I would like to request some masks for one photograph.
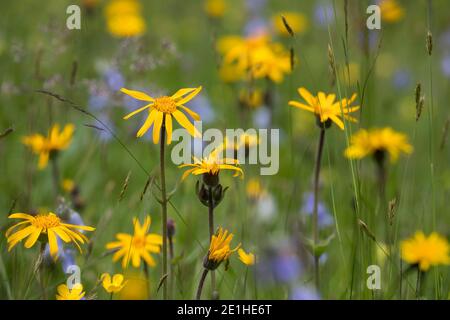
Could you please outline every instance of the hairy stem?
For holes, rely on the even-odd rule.
[[[167,197],[166,192],[165,169],[165,115],[164,115],[162,124],[161,128],[160,141],[160,172],[161,196],[162,218],[162,236],[163,240],[162,251],[163,256],[162,271],[162,280],[167,274],[167,225]],[[163,295],[164,301],[168,299],[167,281],[164,279],[162,286],[163,291]]]
[[[209,226],[210,242],[212,241],[212,238],[214,234],[214,211],[213,194],[212,196],[213,191],[211,187],[209,187],[208,211],[209,222]],[[214,298],[215,294],[215,272],[211,270],[211,289],[212,295]]]

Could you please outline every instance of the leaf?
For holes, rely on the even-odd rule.
[[[168,273],[167,273],[163,275],[160,280],[157,288],[157,293],[158,293],[160,289],[168,277]]]
[[[329,245],[336,235],[333,233],[326,239],[318,242],[315,245],[313,240],[308,238],[304,238],[305,243],[309,251],[316,257],[320,257],[327,249]]]

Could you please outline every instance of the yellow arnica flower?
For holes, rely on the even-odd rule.
[[[93,231],[96,229],[88,226],[75,225],[63,223],[59,217],[51,212],[47,213],[34,216],[29,214],[21,213],[14,213],[9,216],[10,219],[23,219],[24,221],[18,223],[9,228],[6,232],[8,247],[8,252],[17,244],[24,239],[27,238],[24,245],[26,248],[30,248],[35,244],[38,239],[45,241],[48,239],[50,254],[56,261],[58,253],[58,244],[57,239],[58,237],[66,243],[73,242],[80,251],[81,253],[81,248],[79,244],[87,243],[88,239],[78,230]],[[40,238],[41,235],[48,235],[46,237]]]
[[[125,285],[126,285],[127,281],[124,281],[124,276],[121,274],[115,274],[111,277],[110,273],[105,273],[101,275],[102,285],[106,292],[111,293],[117,293],[121,291]]]
[[[61,132],[58,124],[55,124],[50,130],[48,136],[46,137],[40,134],[36,134],[25,136],[22,140],[23,143],[31,148],[32,152],[39,155],[39,159],[38,166],[39,169],[44,169],[47,165],[50,156],[58,151],[67,149],[71,142],[74,129],[74,124],[67,124]]]
[[[248,266],[254,265],[255,263],[255,258],[254,254],[250,253],[246,253],[241,247],[238,251],[239,258],[241,261],[243,263]]]
[[[107,22],[108,31],[115,37],[130,37],[142,35],[146,30],[146,26],[145,21],[141,15],[141,6],[139,2],[135,0],[113,0],[105,7],[105,14]]]
[[[358,122],[355,118],[348,115],[348,114],[359,110],[359,106],[349,107],[356,99],[356,93],[349,99],[345,98],[340,101],[336,101],[336,94],[326,94],[320,91],[317,96],[313,96],[308,90],[302,87],[298,89],[298,93],[301,95],[307,104],[295,101],[289,101],[289,105],[295,107],[314,113],[317,116],[320,123],[325,123],[325,127],[333,121],[340,129],[344,130],[344,123],[342,119],[342,115],[347,121]]]
[[[131,273],[127,273],[125,276],[127,280],[124,288],[120,291],[118,295],[118,299],[123,300],[148,300],[150,297],[149,284],[148,279],[139,272],[133,271]]]
[[[435,232],[431,233],[427,238],[422,231],[418,231],[412,238],[402,241],[401,246],[401,253],[403,260],[411,264],[418,265],[421,271],[427,271],[431,266],[444,265],[450,264],[450,247],[448,241],[437,233]]]
[[[107,243],[106,248],[110,250],[117,250],[113,256],[113,261],[115,262],[122,258],[122,267],[126,269],[131,259],[132,266],[136,268],[140,267],[142,258],[149,266],[154,267],[156,263],[150,253],[160,253],[162,242],[162,237],[157,234],[152,234],[148,233],[151,223],[151,217],[147,216],[142,226],[141,225],[137,218],[133,218],[134,231],[133,235],[122,233],[118,233],[116,237],[118,241]]]
[[[252,59],[251,74],[254,79],[267,78],[276,83],[282,82],[284,75],[291,72],[291,61],[290,54],[284,50],[276,51],[270,47],[266,47],[259,50],[255,51]]]
[[[61,186],[64,191],[68,193],[70,193],[74,190],[75,186],[75,182],[71,179],[64,179],[61,184]]]
[[[57,292],[56,299],[59,300],[81,300],[85,295],[82,284],[78,283],[73,286],[72,289],[69,289],[66,284],[62,284],[57,287]]]
[[[204,9],[208,16],[212,17],[213,18],[219,18],[223,16],[225,12],[226,8],[226,5],[225,0],[205,0],[204,7]]]
[[[201,86],[197,88],[187,88],[181,89],[171,96],[165,96],[154,98],[142,92],[130,90],[123,88],[120,91],[138,100],[149,102],[150,103],[132,112],[124,117],[125,120],[143,111],[148,109],[148,117],[143,125],[137,133],[137,137],[142,137],[154,123],[153,132],[153,141],[156,145],[159,141],[161,128],[164,123],[167,134],[167,144],[170,144],[172,140],[172,117],[194,137],[200,137],[201,135],[185,115],[179,109],[183,110],[195,120],[200,122],[200,116],[196,113],[184,106],[184,104],[188,102],[196,96],[201,91],[202,87]]]
[[[282,12],[277,14],[272,17],[272,22],[275,29],[278,34],[285,36],[289,36],[289,33],[286,28],[283,22],[282,17],[284,17],[292,30],[295,34],[302,33],[306,30],[308,25],[308,21],[305,15],[300,13],[292,12]]]
[[[362,129],[352,136],[350,142],[350,146],[345,151],[345,157],[352,159],[360,159],[378,152],[387,152],[390,156],[391,162],[395,162],[398,158],[401,152],[409,154],[413,151],[413,147],[409,143],[406,135],[395,131],[391,128],[388,127],[384,128],[367,130]]]
[[[405,11],[403,7],[395,0],[381,0],[379,4],[381,12],[381,19],[389,23],[394,23],[400,20],[404,17],[405,13]]]
[[[139,36],[145,33],[146,27],[145,20],[139,15],[117,15],[119,16],[107,17],[107,24],[108,30],[113,36],[121,38],[126,37],[130,37]]]
[[[206,174],[212,176],[218,176],[221,169],[222,170],[230,170],[235,171],[234,176],[243,176],[243,172],[241,168],[237,167],[238,163],[238,160],[229,158],[223,158],[218,155],[222,155],[222,148],[217,148],[212,151],[207,157],[200,159],[193,157],[194,163],[190,164],[183,164],[179,166],[179,168],[192,167],[184,172],[182,179],[183,180],[190,174],[195,175]]]
[[[236,248],[232,249],[230,248],[230,244],[234,236],[234,235],[221,227],[220,227],[216,234],[212,236],[208,253],[207,258],[205,261],[205,268],[212,270],[216,269],[223,261],[228,260],[232,253],[237,251],[240,247],[240,243]]]

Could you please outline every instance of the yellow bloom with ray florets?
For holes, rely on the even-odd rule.
[[[227,7],[225,0],[205,0],[204,7],[206,14],[212,18],[218,18],[223,17]]]
[[[117,233],[116,237],[118,241],[111,242],[106,245],[107,249],[116,251],[113,256],[113,261],[115,262],[122,258],[122,267],[126,268],[131,260],[131,262],[133,267],[137,268],[140,267],[141,259],[150,266],[153,267],[157,264],[150,253],[158,253],[161,251],[162,239],[161,235],[148,233],[151,224],[151,220],[150,216],[147,216],[142,226],[141,225],[137,218],[133,218],[134,234]]]
[[[271,47],[264,47],[259,50],[255,51],[252,62],[254,63],[251,67],[251,76],[256,79],[266,78],[276,83],[280,83],[283,81],[284,75],[291,72],[291,58],[289,52],[286,51],[278,46],[274,46],[277,50]]]
[[[72,288],[68,288],[67,284],[62,284],[57,287],[57,292],[56,299],[59,300],[82,300],[85,295],[82,284],[78,283],[79,284],[75,284]]]
[[[241,247],[238,251],[239,258],[241,262],[248,266],[254,265],[255,263],[255,257],[253,253],[246,253]]]
[[[59,151],[67,149],[71,142],[75,126],[72,124],[67,124],[60,133],[60,127],[57,123],[51,128],[47,137],[40,134],[35,134],[23,137],[22,142],[26,145],[30,147],[33,153],[39,155],[38,169],[43,169],[47,166],[49,158]]]
[[[212,236],[208,253],[207,257],[204,264],[204,267],[209,270],[213,270],[217,268],[222,262],[228,260],[232,253],[236,252],[240,248],[240,244],[232,250],[230,245],[234,235],[221,227],[220,227],[215,235]]]
[[[200,121],[200,116],[196,113],[184,106],[184,104],[188,102],[196,96],[201,91],[202,87],[201,86],[197,88],[187,88],[181,89],[171,96],[165,96],[154,98],[142,92],[130,90],[123,88],[120,91],[138,100],[149,102],[150,103],[143,107],[132,112],[124,117],[125,120],[143,111],[148,109],[148,117],[143,125],[137,133],[137,137],[142,137],[149,129],[153,125],[153,141],[156,145],[159,142],[160,138],[161,129],[163,125],[167,133],[167,144],[170,144],[172,140],[172,117],[194,137],[198,137],[202,136],[186,116],[180,109],[184,111],[196,121]]]
[[[92,227],[63,223],[59,217],[50,211],[49,213],[41,214],[35,216],[23,213],[14,213],[9,216],[10,219],[23,219],[24,221],[18,223],[9,228],[6,232],[5,236],[7,237],[8,251],[10,251],[13,247],[26,238],[25,245],[26,248],[30,248],[35,244],[38,239],[45,241],[49,243],[50,254],[56,261],[58,254],[58,243],[57,238],[59,238],[66,243],[74,243],[81,253],[80,243],[87,243],[88,239],[79,230],[89,231],[93,231],[96,229]],[[40,238],[41,235],[48,235],[44,239]]]
[[[101,275],[102,285],[106,292],[111,293],[117,293],[121,291],[124,287],[128,281],[124,281],[124,276],[121,274],[115,274],[111,277],[110,273],[105,273]]]
[[[353,135],[350,141],[350,146],[345,151],[345,157],[352,159],[360,159],[369,155],[373,155],[379,152],[386,152],[389,154],[391,162],[396,162],[401,152],[408,154],[412,153],[413,148],[409,143],[406,135],[395,131],[391,128],[387,127],[388,128],[374,129],[368,130],[362,129]]]
[[[140,3],[135,0],[113,0],[105,7],[105,14],[107,22],[108,31],[115,37],[130,37],[142,35],[146,29],[145,21],[141,14],[142,10]]]
[[[435,232],[431,233],[427,238],[423,232],[419,231],[411,238],[401,242],[401,253],[403,260],[414,265],[418,265],[421,271],[427,271],[431,266],[444,265],[450,265],[450,247],[448,241],[437,233]]]
[[[335,123],[340,129],[344,130],[344,123],[342,118],[352,122],[357,122],[356,118],[349,116],[348,114],[359,110],[360,106],[350,106],[356,99],[356,93],[349,99],[345,98],[341,100],[336,100],[336,94],[326,94],[320,91],[317,96],[313,96],[309,91],[302,87],[298,89],[298,93],[301,95],[307,104],[295,101],[289,101],[289,105],[295,107],[314,113],[317,116],[318,120],[326,126],[331,125],[331,121]]]
[[[183,181],[189,174],[196,175],[204,174],[212,176],[218,176],[221,170],[230,170],[235,171],[234,176],[244,175],[242,169],[237,166],[239,164],[238,160],[230,158],[223,158],[221,157],[223,149],[220,147],[215,149],[206,157],[199,159],[193,156],[194,163],[190,164],[183,164],[179,166],[179,168],[192,167],[184,172],[182,179]]]

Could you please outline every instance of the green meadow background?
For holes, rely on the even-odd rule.
[[[239,243],[257,256],[257,266],[246,267],[234,256],[227,271],[221,265],[216,274],[221,299],[289,299],[294,287],[313,287],[313,274],[310,259],[301,260],[302,273],[289,283],[263,280],[265,257],[304,237],[312,237],[309,218],[300,212],[305,193],[312,191],[312,175],[319,131],[311,114],[289,107],[288,100],[301,100],[295,90],[302,85],[312,92],[321,91],[349,96],[356,91],[361,109],[358,123],[349,125],[344,132],[333,126],[327,133],[322,165],[320,199],[334,218],[333,226],[321,230],[321,240],[333,236],[326,250],[326,259],[321,266],[321,287],[319,291],[321,299],[415,299],[416,276],[399,257],[399,242],[420,229],[427,233],[434,231],[449,237],[450,147],[446,139],[449,117],[450,83],[440,65],[450,49],[445,44],[445,33],[450,30],[449,3],[445,1],[398,1],[406,10],[405,18],[394,24],[383,23],[380,32],[365,29],[366,8],[373,1],[348,1],[347,20],[343,0],[322,1],[334,10],[328,26],[319,26],[314,19],[317,1],[269,0],[262,14],[269,21],[279,11],[295,11],[305,14],[309,22],[307,29],[293,38],[277,38],[288,48],[293,47],[298,61],[296,68],[273,90],[275,99],[272,128],[280,128],[280,171],[274,176],[259,176],[259,166],[244,164],[245,178],[241,180],[221,173],[221,183],[229,188],[223,201],[216,209],[215,222],[235,233],[234,245]],[[127,88],[175,92],[178,88],[202,85],[216,118],[203,128],[252,128],[252,117],[243,118],[237,102],[239,85],[224,84],[219,77],[215,41],[223,35],[241,34],[248,19],[243,1],[230,0],[223,21],[211,21],[204,13],[202,1],[141,1],[148,31],[139,39],[128,42],[112,37],[107,31],[103,9],[105,0],[89,14],[83,11],[81,30],[67,30],[65,10],[73,1],[22,1],[3,2],[0,17],[0,132],[13,127],[13,132],[0,139],[0,299],[40,299],[40,291],[32,270],[39,248],[25,249],[21,243],[8,253],[4,232],[11,223],[6,217],[12,212],[31,212],[41,209],[56,211],[51,169],[37,170],[37,158],[21,142],[22,136],[35,132],[46,133],[52,123],[74,123],[76,128],[72,145],[59,156],[61,178],[75,180],[86,206],[80,213],[86,224],[97,228],[84,255],[76,254],[85,290],[104,300],[109,297],[96,282],[103,272],[130,274],[143,270],[124,270],[106,254],[105,246],[119,232],[132,232],[132,217],[152,216],[151,232],[161,234],[161,208],[150,190],[140,200],[148,175],[118,141],[100,139],[95,120],[63,103],[35,91],[43,89],[59,94],[86,108],[98,117],[108,117],[115,133],[147,171],[158,177],[159,147],[147,139],[135,139],[135,133],[141,124],[138,119],[121,120],[129,111],[123,105],[123,95],[115,92],[103,110],[88,109],[89,85],[103,81],[98,65],[113,63],[122,74]],[[194,176],[180,183],[182,172],[167,157],[167,190],[177,188],[167,212],[176,222],[175,249],[175,298],[193,299],[202,270],[201,264],[208,247],[207,209],[196,198]],[[351,134],[361,128],[386,126],[407,134],[415,152],[389,165],[385,202],[379,201],[375,164],[370,158],[351,162],[342,155]],[[433,267],[422,280],[422,297],[428,299],[448,299],[450,285],[448,267]],[[246,183],[256,177],[273,197],[275,205],[272,219],[261,219],[257,207],[246,195]],[[57,286],[67,280],[59,264],[47,269],[47,296],[54,298]],[[381,266],[381,290],[372,291],[366,287],[367,267],[374,264]],[[157,289],[161,273],[161,258],[159,254],[156,267],[149,270],[151,299],[162,298]],[[421,118],[416,122],[415,87],[420,82],[425,103]],[[332,50],[339,73],[334,86],[330,81],[329,46]],[[388,200],[398,199],[392,226],[387,225]],[[394,85],[397,70],[407,70],[408,82],[400,87]],[[426,35],[430,27],[433,35],[433,51],[430,57],[426,49]],[[364,49],[364,36],[375,38],[369,51]],[[381,243],[391,242],[387,255],[380,252]],[[365,222],[376,241],[358,223],[358,219]],[[71,83],[74,62],[78,65],[75,80]],[[135,63],[140,59],[152,65],[146,68]],[[294,227],[303,220],[305,228],[300,232]],[[208,280],[203,296],[210,297]],[[403,273],[400,293],[400,267]],[[266,82],[257,83],[264,90]]]

